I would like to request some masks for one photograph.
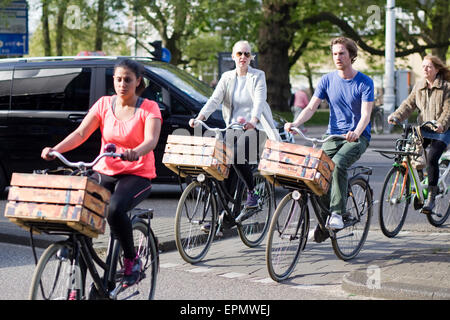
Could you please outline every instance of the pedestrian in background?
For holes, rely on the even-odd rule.
[[[306,94],[305,89],[304,87],[300,87],[294,94],[294,97],[293,102],[291,106],[291,110],[294,116],[294,120],[295,120],[304,108],[308,105],[309,101],[308,95]],[[302,132],[304,133],[308,132],[307,131],[302,123],[299,127]]]

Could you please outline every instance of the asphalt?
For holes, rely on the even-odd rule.
[[[342,288],[347,292],[376,298],[391,299],[450,300],[450,242],[430,242],[428,248],[412,248],[397,250],[384,257],[370,263],[378,268],[368,273],[368,267],[364,266],[357,270],[352,271],[344,275],[342,281]],[[173,220],[155,215],[152,221],[152,229],[158,238],[161,252],[166,252],[176,250],[173,232]],[[383,134],[377,135],[373,133],[370,148],[391,149],[395,140],[399,138],[401,134]],[[0,242],[7,242],[28,245],[29,241],[27,234],[23,236],[14,236],[2,234],[0,229]],[[55,240],[54,236],[44,236],[36,236],[36,246],[45,247]],[[325,127],[307,127],[307,135],[318,137],[325,132]],[[108,230],[104,235],[100,235],[95,241],[97,248],[107,248]],[[232,237],[237,235],[236,231],[232,229],[225,233],[224,237]],[[383,281],[374,281],[380,276]],[[299,138],[295,138],[298,144],[300,142]]]

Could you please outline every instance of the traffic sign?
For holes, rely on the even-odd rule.
[[[27,1],[13,1],[5,7],[0,9],[0,55],[23,55],[28,54],[29,49],[28,46],[28,8]]]

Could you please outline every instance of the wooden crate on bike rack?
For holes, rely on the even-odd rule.
[[[13,173],[5,212],[5,216],[11,221],[28,230],[32,227],[35,232],[62,231],[71,228],[91,237],[95,237],[105,232],[106,220],[106,211],[111,195],[109,191],[88,177],[38,174]]]
[[[220,181],[226,179],[229,174],[229,168],[230,158],[227,152],[225,143],[219,139],[211,137],[188,136],[178,135],[169,135],[168,137],[164,155],[162,161],[167,167],[182,177],[191,176],[195,176],[201,173],[204,173]]]
[[[317,195],[324,195],[328,190],[334,165],[331,159],[320,149],[289,143],[266,140],[265,146],[263,151],[258,169],[269,181],[278,185],[286,184],[295,186],[296,184],[305,185]]]

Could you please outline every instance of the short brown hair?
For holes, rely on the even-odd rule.
[[[332,39],[331,44],[331,50],[334,44],[341,44],[345,46],[349,53],[350,59],[351,57],[351,62],[352,64],[356,61],[358,48],[357,47],[356,43],[351,39],[344,37],[340,37]]]

